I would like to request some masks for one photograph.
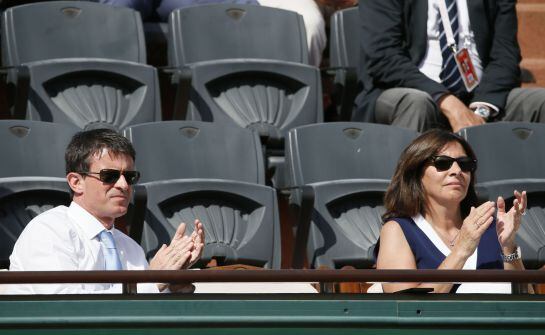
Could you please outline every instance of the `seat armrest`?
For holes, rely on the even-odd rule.
[[[301,186],[302,194],[302,202],[299,210],[298,221],[295,240],[294,252],[292,262],[292,268],[299,269],[303,268],[305,258],[309,232],[314,205],[315,195],[314,188],[311,186]]]
[[[26,115],[30,88],[30,72],[28,66],[24,65],[17,66],[5,67],[0,68],[0,73],[6,76],[14,70],[15,76],[15,84],[11,87],[14,91],[12,95],[8,93],[8,97],[7,97],[10,102],[10,106],[13,106],[13,117],[17,119],[25,119]],[[15,97],[11,100],[9,95]],[[10,91],[10,88],[8,84],[8,92]]]
[[[145,187],[138,185],[134,187],[133,206],[132,210],[128,216],[128,223],[130,224],[129,235],[135,241],[140,244],[142,237],[143,232],[143,228],[145,217],[147,205],[147,193]]]

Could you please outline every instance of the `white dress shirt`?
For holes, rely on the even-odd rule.
[[[439,25],[441,21],[439,14],[439,1],[445,0],[428,0],[428,8],[427,31],[428,41],[426,54],[423,60],[419,66],[419,70],[434,81],[441,82],[439,75],[442,67],[442,56],[439,39]],[[482,72],[482,66],[475,42],[473,30],[471,28],[467,4],[467,0],[456,0],[456,4],[458,8],[459,36],[458,49],[467,48],[477,74],[478,78],[481,78]]]
[[[419,70],[429,78],[440,83],[441,81],[439,76],[442,68],[442,56],[439,38],[439,25],[441,21],[439,14],[439,1],[445,0],[428,0],[427,38],[428,38],[426,54],[419,66]],[[467,3],[467,0],[456,0],[456,4],[458,9],[459,33],[458,50],[465,48],[468,50],[470,57],[475,69],[478,78],[481,79],[483,71],[482,63],[478,53],[473,30],[471,28]],[[469,107],[474,108],[484,105],[496,111],[500,110],[495,105],[485,102],[472,102]]]
[[[10,257],[10,271],[68,271],[105,270],[105,262],[98,234],[105,228],[95,217],[73,201],[69,207],[60,206],[47,211],[39,215],[29,222],[21,234]],[[9,285],[5,293],[10,294],[70,294],[93,293],[122,293],[122,284],[86,283],[88,284],[27,284]],[[131,238],[114,228],[112,232],[123,269],[128,270],[143,270],[149,268],[143,249]],[[138,287],[138,293],[159,293],[156,283],[140,283]]]

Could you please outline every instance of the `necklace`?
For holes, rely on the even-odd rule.
[[[445,237],[442,232],[441,232],[438,230],[432,225],[432,228],[439,234],[441,238],[447,241],[448,241],[448,245],[451,247],[454,247],[456,239],[457,239],[460,233],[460,230],[458,230],[458,231],[454,237],[455,238],[450,239]]]

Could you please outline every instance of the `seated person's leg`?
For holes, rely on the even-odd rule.
[[[448,122],[438,108],[436,104],[430,95],[422,91],[409,88],[395,88],[386,90],[377,98],[375,109],[375,118],[377,123],[387,124],[412,129],[421,132],[431,128],[449,128]]]
[[[541,123],[545,123],[545,88],[514,88],[508,95],[503,121],[537,122]]]

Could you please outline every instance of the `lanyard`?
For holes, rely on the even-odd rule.
[[[438,1],[439,5],[439,9],[447,41],[447,45],[451,48],[452,48],[454,52],[456,52],[457,46],[452,29],[451,23],[449,18],[448,11],[445,0],[440,0]],[[456,1],[457,0],[455,0],[453,5],[457,7]]]

